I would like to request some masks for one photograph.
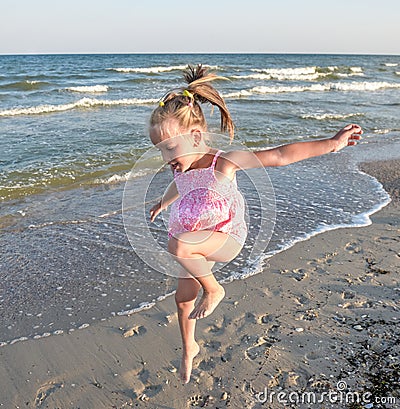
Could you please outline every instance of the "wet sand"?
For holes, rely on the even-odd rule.
[[[300,243],[270,259],[263,272],[247,279],[225,284],[226,297],[212,315],[198,322],[197,338],[202,350],[195,359],[191,382],[182,386],[177,374],[180,359],[181,345],[173,297],[169,297],[152,308],[129,316],[114,317],[72,332],[13,344],[0,348],[0,408],[124,408],[128,407],[165,408],[212,407],[217,408],[307,407],[278,401],[277,394],[281,391],[281,400],[293,393],[311,392],[320,398],[324,392],[340,390],[367,394],[368,399],[396,397],[398,403],[380,407],[375,400],[373,408],[394,407],[400,404],[399,372],[400,218],[400,161],[364,163],[360,169],[378,178],[392,197],[392,203],[371,217],[372,224],[368,227],[340,229],[324,233]],[[351,408],[346,402],[333,403],[326,399],[314,407]]]

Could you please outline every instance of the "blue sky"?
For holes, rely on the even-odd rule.
[[[193,1],[163,0],[116,0],[112,1],[98,0],[20,0],[2,0],[0,16],[0,53],[76,53],[195,52],[331,53],[361,53],[400,54],[400,0],[230,0],[199,0]]]

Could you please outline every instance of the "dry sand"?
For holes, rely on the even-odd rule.
[[[273,257],[261,274],[225,285],[227,295],[213,315],[198,322],[197,336],[202,351],[196,359],[191,382],[184,386],[178,380],[177,370],[180,359],[181,347],[173,297],[169,297],[153,308],[127,317],[115,317],[76,332],[16,343],[0,349],[0,408],[119,408],[134,407],[175,409],[193,407],[230,408],[330,408],[400,408],[399,370],[400,220],[400,161],[364,164],[362,169],[380,179],[393,198],[392,203],[372,217],[373,224],[368,227],[341,229],[321,234]],[[338,388],[346,386],[345,392],[370,393],[364,399],[386,398],[387,404],[349,405],[343,402],[332,403],[324,393],[333,392],[338,399]],[[300,399],[305,391],[324,401],[313,405],[281,403],[289,399]]]

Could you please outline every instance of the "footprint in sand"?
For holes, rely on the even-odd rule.
[[[211,333],[217,335],[222,335],[225,331],[226,327],[231,324],[231,322],[230,318],[226,317],[222,318],[224,319],[215,319],[214,323],[206,328],[204,332]]]
[[[268,357],[272,344],[263,337],[260,337],[255,345],[254,345],[246,350],[245,353],[246,357],[253,361],[258,358],[263,357]]]
[[[204,407],[209,406],[209,405],[214,403],[214,399],[211,395],[207,395],[205,396],[197,394],[197,395],[192,396],[189,398],[189,402],[188,402],[190,406],[199,407]]]
[[[232,353],[228,351],[226,352],[222,355],[221,356],[221,361],[224,362],[230,362],[232,359]]]
[[[293,300],[297,305],[302,306],[309,304],[310,301],[309,297],[303,294],[299,294],[301,295],[295,295],[297,296],[293,297]]]
[[[267,324],[273,321],[273,317],[271,315],[267,314],[266,314],[259,317],[258,316],[257,322],[260,324]]]
[[[346,290],[342,293],[342,296],[341,294],[342,299],[346,299],[346,300],[350,299],[354,299],[356,295],[356,293],[354,291]]]
[[[314,320],[319,317],[319,312],[313,309],[309,309],[303,312],[300,312],[297,319],[299,320],[303,320],[310,321]]]
[[[291,277],[297,281],[301,281],[308,277],[309,276],[308,272],[304,269],[295,269],[293,270],[281,270],[281,274],[287,274]]]
[[[209,333],[218,334],[219,334],[223,332],[223,328],[220,327],[216,325],[212,325],[205,329],[205,332]]]
[[[332,263],[334,259],[338,254],[337,252],[333,252],[331,253],[325,253],[323,257],[315,259],[309,262],[308,264],[313,265],[327,264],[331,264]]]
[[[36,408],[40,408],[45,400],[52,394],[58,390],[59,389],[64,387],[64,383],[46,383],[40,387],[36,393],[36,397],[34,403]]]
[[[145,327],[143,326],[136,326],[124,331],[123,336],[125,338],[132,337],[132,336],[145,334],[147,331]]]
[[[200,362],[199,366],[198,366],[200,370],[205,371],[209,371],[216,368],[216,363],[213,359],[213,358],[208,359],[210,360],[204,360]]]
[[[348,302],[343,304],[343,308],[347,309],[366,308],[370,308],[374,305],[373,304],[372,302],[359,300],[359,301],[352,302]]]
[[[256,315],[252,313],[248,312],[237,317],[232,321],[232,323],[238,333],[247,328],[248,326],[249,325],[258,323],[258,319]]]
[[[148,385],[144,390],[142,396],[146,396],[148,398],[153,398],[163,390],[163,386],[161,385]]]
[[[344,249],[350,253],[351,254],[357,254],[363,251],[362,250],[362,249],[359,242],[357,241],[353,242],[350,242],[345,245]]]
[[[201,344],[208,349],[210,349],[216,351],[220,351],[222,346],[221,342],[212,340],[211,341],[201,342],[199,343]]]

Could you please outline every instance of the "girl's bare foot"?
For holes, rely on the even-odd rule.
[[[223,287],[219,283],[214,291],[205,291],[203,288],[203,294],[198,304],[189,315],[188,319],[200,319],[205,317],[211,314],[218,305],[225,295],[225,291]]]
[[[193,346],[189,348],[184,348],[179,373],[180,378],[184,384],[188,383],[189,382],[192,370],[193,360],[198,353],[199,353],[200,349],[199,345],[195,342],[194,342]]]

